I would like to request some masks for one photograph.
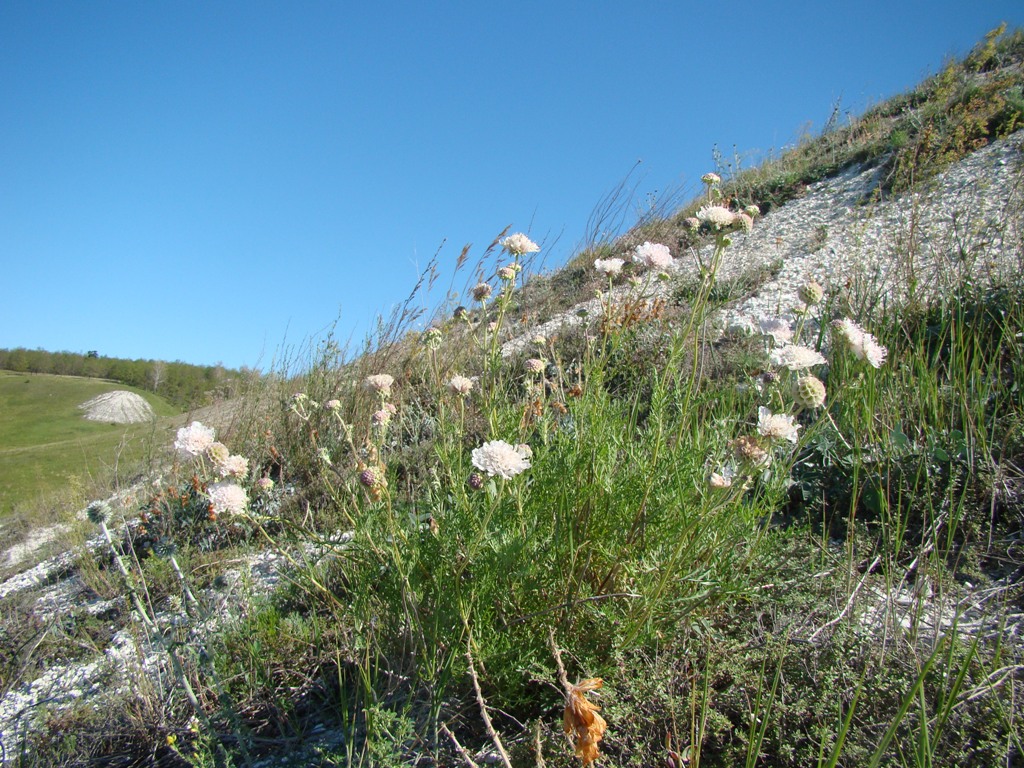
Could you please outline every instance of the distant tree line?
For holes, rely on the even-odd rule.
[[[222,366],[200,366],[179,362],[167,362],[155,360],[132,360],[100,356],[95,350],[85,353],[57,352],[16,348],[12,349],[0,349],[0,370],[28,373],[43,373],[109,379],[125,385],[157,393],[176,406],[185,409],[236,396],[240,391],[242,384],[255,373],[247,369],[237,370],[227,369]]]

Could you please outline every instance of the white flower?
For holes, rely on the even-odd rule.
[[[703,206],[696,214],[697,219],[713,230],[718,231],[726,230],[734,225],[736,221],[736,215],[723,206]]]
[[[540,248],[537,244],[532,241],[524,234],[520,233],[516,233],[504,239],[501,244],[508,251],[517,257],[528,253],[538,252]]]
[[[782,345],[787,343],[792,340],[793,332],[788,321],[777,318],[763,318],[758,321],[762,336],[769,336],[773,338],[776,344]]]
[[[256,481],[256,485],[261,491],[266,492],[271,491],[274,487],[275,483],[271,478],[267,477],[261,477]]]
[[[761,212],[759,207],[755,204],[751,204],[744,207],[744,213],[745,213],[752,218],[755,218],[759,216]]]
[[[187,427],[180,428],[177,432],[177,438],[174,443],[174,447],[182,456],[195,457],[204,454],[213,444],[215,440],[215,430],[205,426],[196,420]]]
[[[844,318],[833,323],[833,327],[847,344],[857,359],[865,360],[875,368],[879,368],[887,356],[887,348],[878,343],[874,336],[866,331],[850,319]]]
[[[390,394],[394,379],[390,374],[376,374],[368,376],[364,379],[365,386],[377,392],[386,397]]]
[[[805,346],[789,344],[775,349],[770,353],[770,361],[772,365],[785,368],[791,371],[798,371],[826,363],[825,357],[815,350]]]
[[[633,256],[634,261],[643,264],[649,268],[662,270],[666,268],[673,263],[673,259],[667,246],[660,244],[646,242],[641,245],[636,247]]]
[[[711,172],[704,174],[701,178],[702,182],[709,186],[716,185],[721,183],[721,178],[718,174]]]
[[[461,375],[454,375],[448,383],[449,389],[456,394],[463,396],[468,395],[474,387],[474,383],[472,379]]]
[[[491,286],[485,282],[481,282],[474,286],[472,290],[472,295],[474,300],[482,302],[489,298],[491,296],[492,290]]]
[[[332,411],[340,411],[342,404],[340,400],[336,399],[329,399],[324,405],[325,408]]]
[[[208,493],[213,510],[215,514],[237,514],[243,512],[248,504],[248,497],[246,491],[240,486],[234,483],[226,482],[218,482],[209,486]]]
[[[607,259],[596,259],[594,262],[595,269],[600,272],[609,277],[617,275],[620,273],[625,263],[624,259],[618,258],[609,258]]]
[[[215,467],[218,474],[222,477],[228,477],[228,476],[240,478],[244,477],[248,474],[249,464],[248,459],[240,455],[229,455],[216,463]]]
[[[531,466],[529,458],[525,457],[513,446],[503,440],[497,440],[484,443],[481,447],[472,450],[472,465],[491,476],[499,476],[508,480],[523,472]]]
[[[773,414],[767,407],[761,406],[758,411],[759,416],[758,423],[758,433],[774,441],[787,440],[793,443],[797,442],[797,432],[800,426],[794,423],[794,417],[780,414]]]
[[[546,368],[546,363],[544,360],[535,358],[525,360],[524,365],[525,369],[530,373],[534,374],[543,373]]]

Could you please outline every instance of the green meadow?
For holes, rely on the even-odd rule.
[[[162,418],[177,415],[177,410],[159,396],[106,380],[44,374],[0,372],[0,477],[0,515],[7,516],[19,506],[70,487],[84,489],[109,483],[115,474],[123,476],[147,460],[156,435],[158,445],[166,441]],[[79,405],[98,395],[117,390],[133,391],[148,401],[158,418],[155,422],[130,425],[88,421]]]

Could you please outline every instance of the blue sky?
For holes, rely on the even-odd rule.
[[[362,337],[374,318],[405,298],[429,258],[440,249],[443,288],[464,243],[473,242],[472,260],[507,224],[545,245],[546,266],[553,269],[571,257],[595,205],[640,159],[638,205],[671,189],[695,190],[701,174],[712,168],[712,147],[752,155],[793,143],[803,130],[820,130],[836,102],[854,114],[938,71],[946,57],[962,55],[1000,21],[1024,26],[1024,4],[1018,0],[830,3],[540,2],[42,2],[0,2],[0,255],[5,290],[0,304],[0,345],[263,368],[336,322],[338,335]],[[424,300],[443,300],[443,289]]]

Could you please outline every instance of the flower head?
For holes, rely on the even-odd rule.
[[[338,399],[330,399],[323,404],[325,408],[331,411],[338,411],[341,409],[342,405],[341,401]]]
[[[364,380],[364,384],[367,388],[371,389],[385,397],[389,396],[391,392],[391,388],[394,383],[394,378],[388,374],[376,374],[367,376]]]
[[[826,396],[826,391],[824,383],[814,376],[809,375],[798,378],[793,387],[793,394],[795,402],[801,407],[811,409],[820,407],[824,404]]]
[[[530,468],[530,461],[519,452],[517,448],[502,440],[493,440],[485,443],[480,447],[473,450],[471,456],[473,466],[491,476],[499,476],[506,479],[510,479]]]
[[[507,251],[515,256],[520,256],[529,253],[539,252],[540,248],[537,244],[532,241],[524,234],[520,233],[516,233],[505,238],[501,243]]]
[[[757,218],[761,212],[759,207],[755,204],[750,204],[745,206],[743,210],[746,214],[752,218]]]
[[[735,220],[734,220],[736,228],[745,232],[750,232],[753,227],[753,217],[744,212],[735,213]]]
[[[687,217],[682,222],[684,227],[689,230],[694,231],[700,228],[700,220],[695,217]]]
[[[206,455],[211,461],[216,466],[226,461],[230,455],[230,451],[227,446],[220,442],[214,442],[206,449]]]
[[[101,501],[97,500],[90,503],[86,509],[86,515],[89,521],[96,525],[99,525],[108,522],[111,516],[111,509],[109,504],[105,501]]]
[[[426,330],[423,335],[422,340],[424,344],[428,349],[435,350],[439,349],[442,343],[443,337],[442,333],[437,327],[433,327]]]
[[[482,282],[475,285],[472,290],[472,295],[475,300],[480,302],[484,301],[490,297],[492,293],[492,288],[488,283]]]
[[[606,259],[596,259],[594,262],[594,268],[608,277],[612,277],[620,273],[625,263],[624,259],[618,258],[610,258]]]
[[[634,251],[633,261],[644,264],[648,268],[661,270],[666,268],[673,263],[673,259],[667,246],[660,244],[646,242],[641,245],[636,247]]]
[[[384,428],[389,424],[393,414],[388,410],[382,408],[372,414],[371,419],[372,423],[375,427]]]
[[[242,478],[248,474],[249,467],[249,463],[247,458],[240,455],[229,455],[215,465],[216,470],[220,476]]]
[[[535,374],[543,373],[546,368],[546,363],[544,360],[536,358],[530,358],[525,361],[524,364],[525,369],[530,373]]]
[[[273,489],[275,484],[273,480],[269,477],[260,477],[255,484],[260,491],[267,493]]]
[[[771,351],[770,360],[773,365],[793,371],[804,370],[808,368],[827,363],[825,357],[815,350],[801,345],[788,344]]]
[[[602,687],[603,683],[602,678],[592,678],[571,686],[567,692],[563,718],[564,731],[573,742],[576,755],[582,760],[583,766],[588,766],[599,757],[599,743],[607,728],[607,723],[598,712],[601,708],[588,700],[584,694]]]
[[[812,280],[800,286],[798,290],[798,298],[806,305],[811,306],[819,304],[822,300],[824,296],[824,288],[818,283]]]
[[[711,205],[700,208],[696,215],[697,219],[713,231],[723,231],[731,228],[736,222],[736,215],[725,207],[714,205]]]
[[[208,489],[211,506],[215,514],[237,514],[244,511],[248,503],[248,497],[246,491],[238,484],[224,481],[212,484]]]
[[[865,360],[875,368],[879,368],[887,356],[887,348],[878,343],[874,336],[866,331],[850,319],[846,318],[834,322],[833,327],[839,336],[843,340],[858,359]]]
[[[472,379],[461,375],[454,375],[448,383],[449,389],[456,394],[462,396],[468,395],[474,387],[474,383]]]
[[[797,443],[797,432],[801,426],[794,423],[794,417],[780,414],[774,414],[766,407],[762,406],[759,408],[758,433],[772,441],[786,440],[793,443]]]
[[[749,436],[742,436],[737,438],[733,441],[731,446],[737,461],[745,465],[756,467],[767,467],[771,462],[771,455],[764,449],[756,438]]]
[[[735,476],[735,469],[732,465],[722,468],[720,472],[711,472],[708,477],[708,486],[713,490],[723,490],[731,487]]]
[[[511,282],[515,280],[515,278],[519,271],[512,264],[499,268],[496,275],[504,282]]]
[[[792,329],[788,321],[778,318],[763,318],[759,320],[759,325],[762,335],[773,339],[776,344],[784,344],[792,340],[793,333]]]
[[[204,454],[215,441],[215,431],[211,428],[205,426],[196,420],[186,427],[180,428],[177,432],[177,438],[174,443],[174,448],[182,455],[188,457],[196,457]]]
[[[710,186],[716,185],[721,183],[721,178],[718,174],[711,172],[704,174],[701,178],[702,182],[707,185]]]

